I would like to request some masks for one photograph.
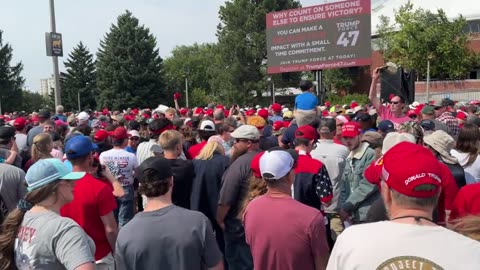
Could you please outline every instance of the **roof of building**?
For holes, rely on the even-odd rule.
[[[458,18],[461,14],[467,21],[480,19],[480,5],[473,3],[476,1],[468,0],[457,0],[453,1],[439,0],[423,0],[419,1],[411,1],[413,4],[415,9],[420,8],[434,12],[435,12],[439,9],[443,9],[446,14],[449,18]],[[381,0],[372,2],[371,31],[374,36],[377,32],[377,26],[380,22],[380,16],[385,16],[390,18],[394,18],[395,11],[399,9],[403,5],[407,4],[409,0]]]

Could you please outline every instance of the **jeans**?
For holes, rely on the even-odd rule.
[[[253,270],[253,260],[250,249],[249,245],[246,243],[244,229],[242,223],[237,219],[229,219],[225,220],[226,228],[224,232],[225,248],[225,259],[227,262],[229,270]]]
[[[116,199],[117,204],[117,208],[114,212],[114,215],[120,227],[124,226],[127,223],[133,218],[134,214],[134,190],[133,185],[128,185],[130,186],[123,186],[124,192],[125,190],[125,194],[123,197],[119,198]]]
[[[242,238],[234,237],[232,238],[225,234],[225,259],[227,262],[229,270],[253,270],[253,259],[251,253],[250,248],[246,242],[244,237]]]

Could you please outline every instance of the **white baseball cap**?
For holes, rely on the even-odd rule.
[[[89,114],[83,111],[79,113],[77,117],[78,121],[88,121],[89,117]]]
[[[276,149],[265,152],[260,159],[260,172],[262,176],[265,180],[276,180],[280,179],[288,174],[293,168],[298,155],[294,150],[285,150]]]
[[[140,135],[138,131],[136,130],[132,130],[128,131],[129,138],[130,137],[140,137]]]
[[[206,131],[215,131],[215,124],[210,120],[203,120],[200,125],[199,130]]]

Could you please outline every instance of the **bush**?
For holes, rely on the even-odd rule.
[[[368,95],[364,94],[360,94],[354,93],[356,94],[350,94],[343,96],[341,96],[337,94],[329,93],[326,100],[327,101],[334,105],[338,104],[341,105],[347,104],[348,106],[353,100],[355,101],[359,104],[365,104],[369,103],[369,100]]]

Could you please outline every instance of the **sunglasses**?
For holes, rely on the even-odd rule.
[[[235,143],[243,142],[247,142],[250,140],[244,139],[235,139],[235,141],[234,139]]]
[[[130,137],[130,140],[137,141],[141,138],[135,137]]]
[[[389,103],[397,105],[397,104],[401,103],[398,101],[392,101]]]

